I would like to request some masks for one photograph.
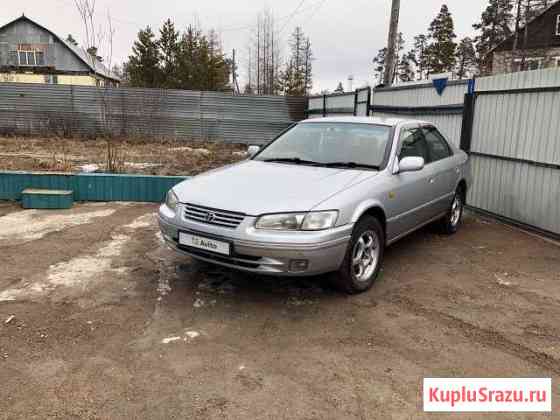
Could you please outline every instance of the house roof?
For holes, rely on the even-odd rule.
[[[41,25],[24,15],[23,15],[18,18],[9,22],[9,23],[0,26],[0,31],[8,27],[9,26],[21,21],[27,21],[47,32],[62,44],[65,46],[81,61],[94,73],[105,78],[111,79],[117,81],[121,80],[112,72],[98,59],[90,54],[82,47],[71,44],[47,28]]]
[[[560,0],[553,0],[551,4],[546,7],[536,15],[531,18],[526,24],[519,27],[518,33],[524,30],[526,26],[530,25],[535,21],[543,16],[550,11],[553,7],[557,6],[560,2]],[[512,34],[502,41],[493,48],[488,52],[487,56],[493,53],[497,50],[504,44],[511,40],[516,36],[516,32],[514,30]]]

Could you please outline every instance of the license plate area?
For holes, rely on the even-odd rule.
[[[230,242],[219,240],[201,235],[188,232],[179,232],[179,244],[183,246],[189,247],[205,251],[222,255],[230,256],[232,251],[232,246]]]

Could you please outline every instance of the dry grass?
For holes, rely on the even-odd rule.
[[[107,140],[99,139],[95,140],[79,139],[10,137],[0,137],[0,170],[53,171],[75,172],[80,171],[80,167],[87,164],[97,164],[101,171],[135,173],[158,175],[194,175],[208,170],[244,159],[238,152],[245,151],[247,146],[217,143],[194,142],[170,140],[132,140],[124,138]]]

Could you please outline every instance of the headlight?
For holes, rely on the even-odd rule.
[[[165,203],[167,207],[174,211],[175,211],[178,203],[178,199],[175,193],[171,190],[169,190],[167,194]]]
[[[338,214],[338,211],[327,211],[323,212],[297,213],[277,214],[261,216],[257,221],[255,226],[257,229],[287,231],[314,231],[323,230],[331,228],[335,225]]]
[[[324,212],[312,212],[307,214],[303,222],[302,226],[302,230],[310,231],[325,230],[334,227],[338,216],[338,211],[326,211]]]

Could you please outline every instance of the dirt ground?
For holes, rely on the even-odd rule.
[[[111,161],[116,170],[110,172],[121,172],[154,175],[195,175],[205,171],[244,159],[247,147],[243,145],[163,140],[150,140],[114,139],[110,141],[111,149]],[[97,165],[100,171],[107,171],[108,151],[108,141],[100,139],[28,138],[0,136],[0,170],[81,172],[84,165]]]
[[[69,211],[24,211],[9,203],[0,206],[0,419],[90,418],[215,419],[367,419],[490,418],[486,415],[437,415],[422,413],[421,389],[423,377],[553,377],[553,415],[519,414],[494,414],[491,419],[553,418],[559,414],[560,344],[560,246],[499,224],[469,216],[460,232],[452,237],[441,236],[425,229],[388,249],[381,279],[366,295],[347,297],[326,286],[325,278],[283,280],[253,276],[197,264],[187,258],[175,256],[162,245],[154,219],[155,206],[139,204],[82,204]]]

